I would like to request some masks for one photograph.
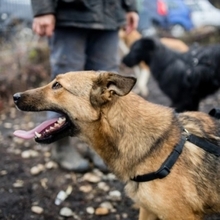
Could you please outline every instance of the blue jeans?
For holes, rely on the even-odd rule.
[[[56,77],[57,74],[71,71],[90,70],[96,70],[117,71],[119,66],[118,47],[118,31],[98,30],[70,27],[60,27],[55,29],[55,33],[50,40],[49,44],[50,48],[50,61],[52,74],[51,75],[52,79]]]

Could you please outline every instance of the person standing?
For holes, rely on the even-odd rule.
[[[136,4],[135,0],[46,0],[42,1],[36,0],[31,0],[34,19],[33,20],[32,28],[35,33],[40,36],[47,36],[49,39],[51,74],[51,79],[54,79],[58,74],[71,71],[92,70],[96,70],[117,71],[119,66],[118,51],[118,30],[123,27],[126,29],[127,34],[138,27],[138,18]],[[71,146],[69,137],[56,142],[55,146],[52,150],[53,157],[61,167],[70,170],[77,172],[84,172],[90,169],[89,162],[78,152],[76,147]],[[105,165],[98,155],[93,152],[90,155],[94,165],[103,171],[107,171]],[[53,117],[53,113],[48,113],[49,117]]]

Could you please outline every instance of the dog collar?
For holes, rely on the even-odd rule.
[[[131,178],[132,181],[139,182],[145,182],[157,179],[161,179],[165,177],[170,173],[171,169],[179,157],[182,152],[182,150],[186,141],[188,141],[201,148],[207,152],[212,154],[219,158],[220,154],[220,147],[217,145],[205,139],[189,133],[185,128],[184,130],[187,134],[187,135],[182,137],[179,143],[175,147],[171,153],[156,172],[152,172],[147,174],[141,175],[139,175],[133,178]]]

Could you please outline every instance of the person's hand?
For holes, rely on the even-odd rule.
[[[46,14],[48,15],[44,15],[37,17],[35,17],[33,21],[32,28],[35,33],[41,36],[45,36],[49,37],[52,36],[55,26],[55,16],[52,14]]]
[[[134,30],[137,29],[138,25],[139,17],[137,13],[135,12],[128,12],[126,15],[126,22],[127,20],[126,29],[126,33],[128,34]]]

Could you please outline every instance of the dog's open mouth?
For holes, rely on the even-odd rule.
[[[48,144],[67,136],[73,136],[77,131],[78,130],[75,125],[72,124],[69,119],[61,115],[61,117],[48,120],[42,123],[33,129],[29,131],[19,130],[14,131],[14,135],[20,138],[26,139],[30,139],[35,138],[35,141],[39,143],[43,143]]]

